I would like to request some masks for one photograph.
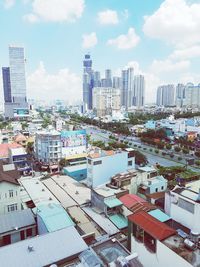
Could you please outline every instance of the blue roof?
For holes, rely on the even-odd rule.
[[[171,217],[170,217],[166,214],[160,210],[158,209],[154,209],[156,210],[149,211],[148,214],[149,214],[153,217],[160,221],[161,222],[165,222],[171,219]]]
[[[49,233],[55,231],[75,225],[72,220],[68,214],[60,204],[52,203],[45,205],[39,205],[37,208],[37,214],[43,221]]]

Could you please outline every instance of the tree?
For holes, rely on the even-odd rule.
[[[180,152],[181,150],[182,149],[178,146],[175,146],[174,148],[175,152]]]
[[[148,161],[145,155],[140,152],[141,151],[135,150],[135,163],[138,165],[145,165],[149,162]]]
[[[198,150],[195,152],[195,156],[199,158],[200,158],[200,150]]]
[[[170,144],[166,144],[166,149],[170,150],[172,147],[172,145]]]
[[[189,149],[185,147],[182,149],[183,154],[184,153],[185,154],[189,154]]]

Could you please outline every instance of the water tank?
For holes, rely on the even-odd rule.
[[[192,231],[191,230],[190,237],[191,241],[195,243],[198,243],[200,238],[200,234],[198,232]]]
[[[196,248],[196,247],[195,243],[188,239],[185,239],[184,242],[185,247],[186,247],[191,250],[195,250]]]

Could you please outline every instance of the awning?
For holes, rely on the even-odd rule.
[[[123,204],[119,199],[115,198],[108,198],[104,200],[105,205],[110,208],[111,208],[123,205]]]
[[[109,218],[118,229],[122,229],[128,227],[128,222],[127,217],[126,219],[123,215],[119,214],[113,214],[115,215],[110,215]]]

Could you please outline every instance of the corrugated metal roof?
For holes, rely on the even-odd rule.
[[[119,214],[113,214],[115,215],[110,215],[109,218],[117,227],[118,229],[122,229],[127,227],[128,226],[128,222],[127,217],[126,219],[123,215]]]
[[[156,239],[161,241],[177,233],[176,232],[176,231],[170,227],[163,223],[159,221],[147,213],[143,211],[128,216],[128,220],[132,222],[137,225],[150,235]]]
[[[158,209],[154,209],[156,210],[149,211],[148,214],[149,214],[161,222],[165,222],[171,219],[171,217],[170,217],[166,214],[160,210]]]
[[[62,207],[60,204],[50,203],[47,205],[40,205],[38,206],[36,211],[38,216],[42,219],[48,231],[51,232],[55,231],[75,225],[72,220],[68,214]]]
[[[0,266],[3,267],[35,267],[48,266],[52,264],[56,263],[61,260],[69,258],[71,256],[76,255],[89,248],[80,236],[77,231],[74,227],[70,227],[61,230],[39,236],[22,241],[9,245],[0,248]]]
[[[127,194],[119,198],[122,203],[128,208],[131,208],[134,204],[142,202],[141,203],[147,202],[145,200],[138,196],[133,194]]]
[[[104,202],[107,207],[111,208],[115,207],[120,206],[123,204],[120,200],[115,197],[116,198],[108,198],[104,199]]]
[[[35,221],[34,216],[31,210],[30,209],[26,209],[24,210],[18,211],[5,214],[0,216],[0,234],[15,230],[15,228],[20,229],[20,228],[35,224]]]

